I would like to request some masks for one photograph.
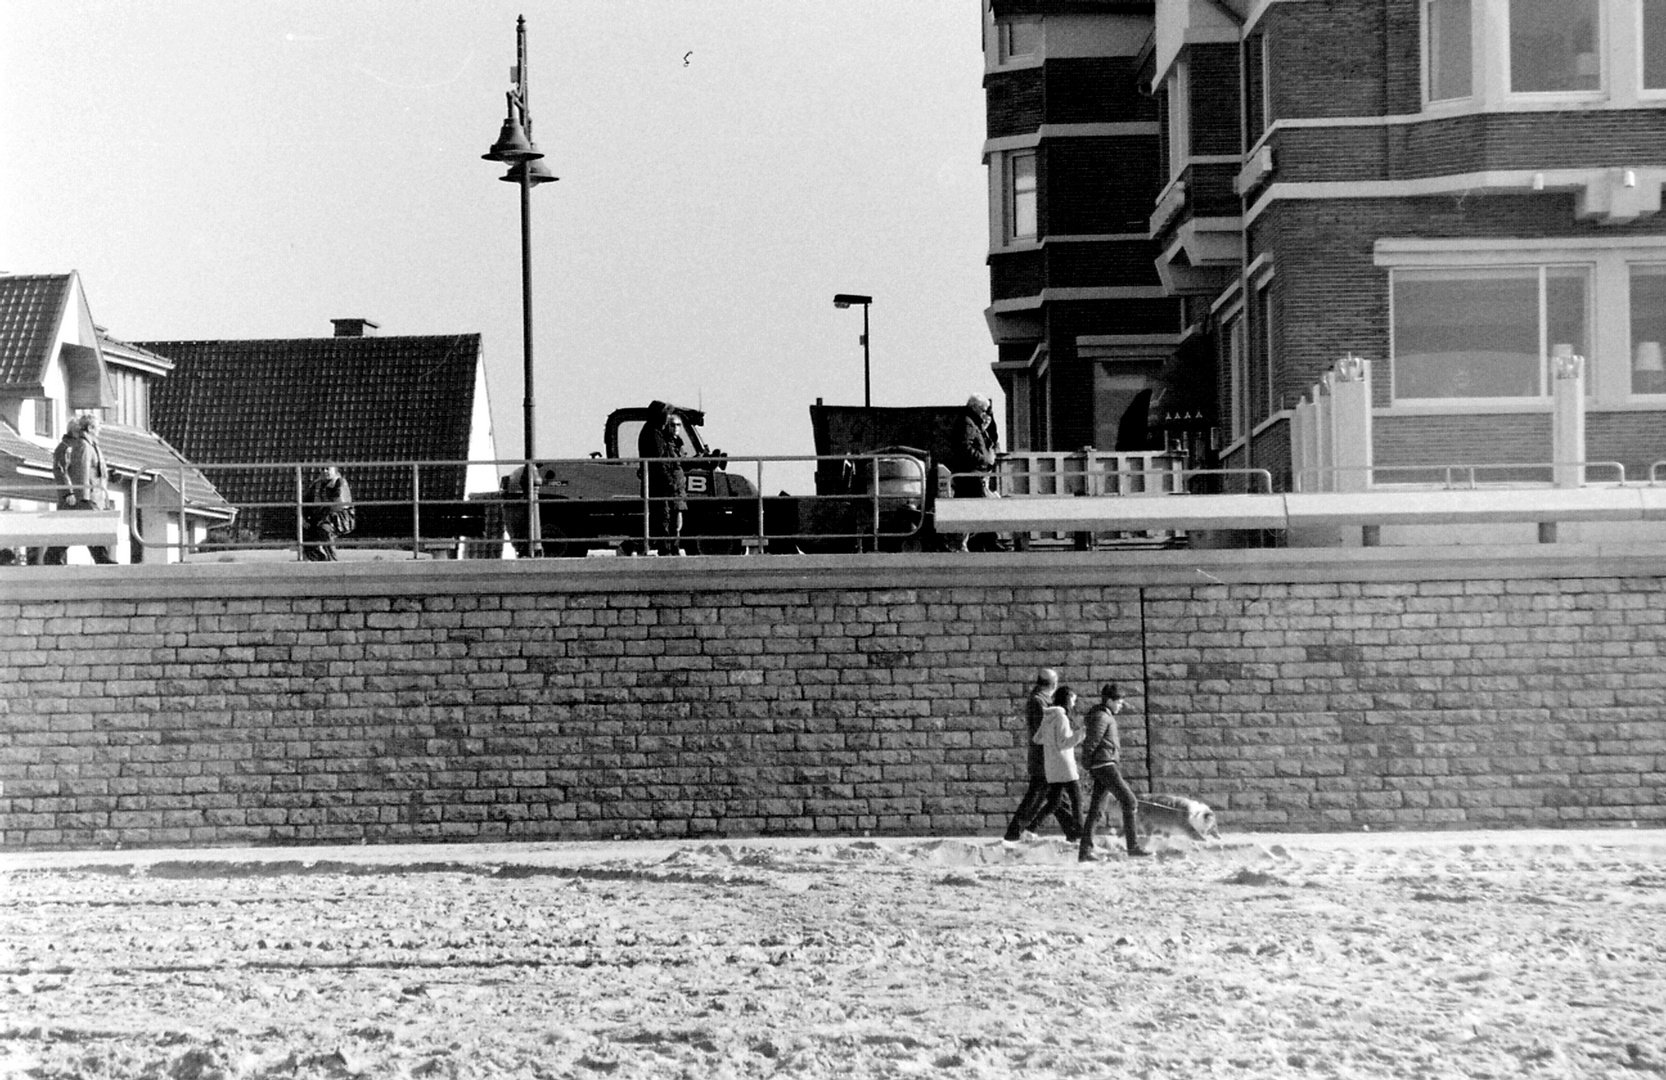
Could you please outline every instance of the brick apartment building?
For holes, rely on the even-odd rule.
[[[1666,457],[1666,220],[1658,215],[1666,164],[1666,0],[1159,0],[1154,4],[987,0],[984,11],[992,217],[990,322],[999,350],[996,370],[1008,392],[1013,447],[1072,449],[1087,441],[1104,448],[1113,383],[1210,381],[1209,422],[1221,465],[1264,467],[1289,484],[1291,410],[1336,359],[1351,352],[1373,360],[1374,459],[1380,465],[1550,461],[1551,359],[1561,347],[1586,358],[1586,460],[1621,462],[1632,480]],[[1101,132],[1115,117],[1137,118],[1152,131]],[[1136,193],[1145,195],[1143,235],[1133,218]],[[1098,159],[1075,149],[1076,142],[1104,147]],[[1102,72],[1097,92],[1076,84]]]

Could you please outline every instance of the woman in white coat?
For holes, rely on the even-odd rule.
[[[1085,738],[1085,730],[1073,729],[1069,712],[1075,706],[1076,694],[1067,686],[1060,686],[1053,695],[1053,705],[1044,709],[1041,721],[1033,740],[1043,747],[1045,755],[1045,773],[1048,786],[1046,800],[1035,820],[1043,820],[1056,809],[1069,793],[1074,792],[1076,797],[1068,801],[1070,806],[1080,806],[1079,770],[1074,749]],[[1075,831],[1080,832],[1081,824],[1078,820]]]

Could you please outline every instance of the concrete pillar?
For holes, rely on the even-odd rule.
[[[1350,354],[1338,360],[1329,379],[1333,406],[1331,420],[1333,432],[1331,442],[1336,481],[1334,490],[1345,492],[1368,491],[1372,485],[1372,417],[1369,361]]]
[[[1316,457],[1319,470],[1316,491],[1335,491],[1334,456],[1334,426],[1332,418],[1334,407],[1334,399],[1331,392],[1334,375],[1328,371],[1314,388],[1315,424],[1317,436]]]
[[[1574,354],[1571,344],[1556,344],[1551,366],[1553,399],[1552,423],[1553,483],[1557,488],[1576,488],[1585,485],[1584,464],[1586,454],[1585,425],[1584,358]]]

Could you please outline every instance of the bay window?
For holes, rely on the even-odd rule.
[[[1006,239],[1011,240],[1034,238],[1037,234],[1037,190],[1036,151],[1013,152],[1007,157],[1006,198]]]
[[[1645,90],[1666,90],[1666,0],[1640,0],[1641,10],[1642,85]]]
[[[1631,265],[1629,298],[1631,337],[1631,391],[1635,394],[1666,394],[1666,368],[1662,356],[1662,343],[1666,341],[1666,264]]]
[[[1519,93],[1600,91],[1602,84],[1600,13],[1599,0],[1508,0],[1510,90]]]
[[[1425,0],[1424,7],[1426,71],[1426,96],[1429,101],[1443,101],[1470,97],[1473,91],[1473,52],[1471,0]]]
[[[1591,270],[1578,265],[1398,269],[1392,273],[1392,386],[1395,400],[1502,398],[1536,398],[1548,395],[1547,359],[1559,344],[1570,345],[1576,354],[1590,355]]]

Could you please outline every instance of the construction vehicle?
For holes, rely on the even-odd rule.
[[[604,424],[604,452],[584,461],[537,462],[540,550],[534,551],[527,541],[528,504],[524,465],[503,478],[500,488],[504,522],[520,556],[582,556],[590,550],[616,547],[628,552],[641,545],[645,529],[645,482],[641,463],[634,455],[638,437],[651,412],[646,406],[613,410]],[[698,410],[672,406],[678,429],[686,487],[686,505],[681,533],[684,547],[698,554],[738,554],[742,549],[741,536],[757,535],[759,506],[756,488],[744,477],[729,473],[722,450],[709,450],[700,436],[705,414]]]
[[[751,480],[729,471],[724,452],[707,448],[701,434],[703,411],[672,406],[685,459],[686,505],[681,532],[683,549],[696,554],[734,554],[745,550],[745,538],[760,537],[770,553],[932,549],[937,544],[930,519],[944,466],[962,414],[961,407],[874,408],[824,405],[819,401],[810,409],[817,461],[815,499],[783,494],[761,498]],[[604,424],[604,451],[584,461],[554,461],[537,463],[538,511],[541,541],[536,552],[527,541],[528,500],[524,466],[504,477],[498,495],[505,525],[519,555],[580,556],[601,547],[629,552],[641,549],[646,522],[642,465],[631,452],[651,410],[634,406],[613,411]]]

